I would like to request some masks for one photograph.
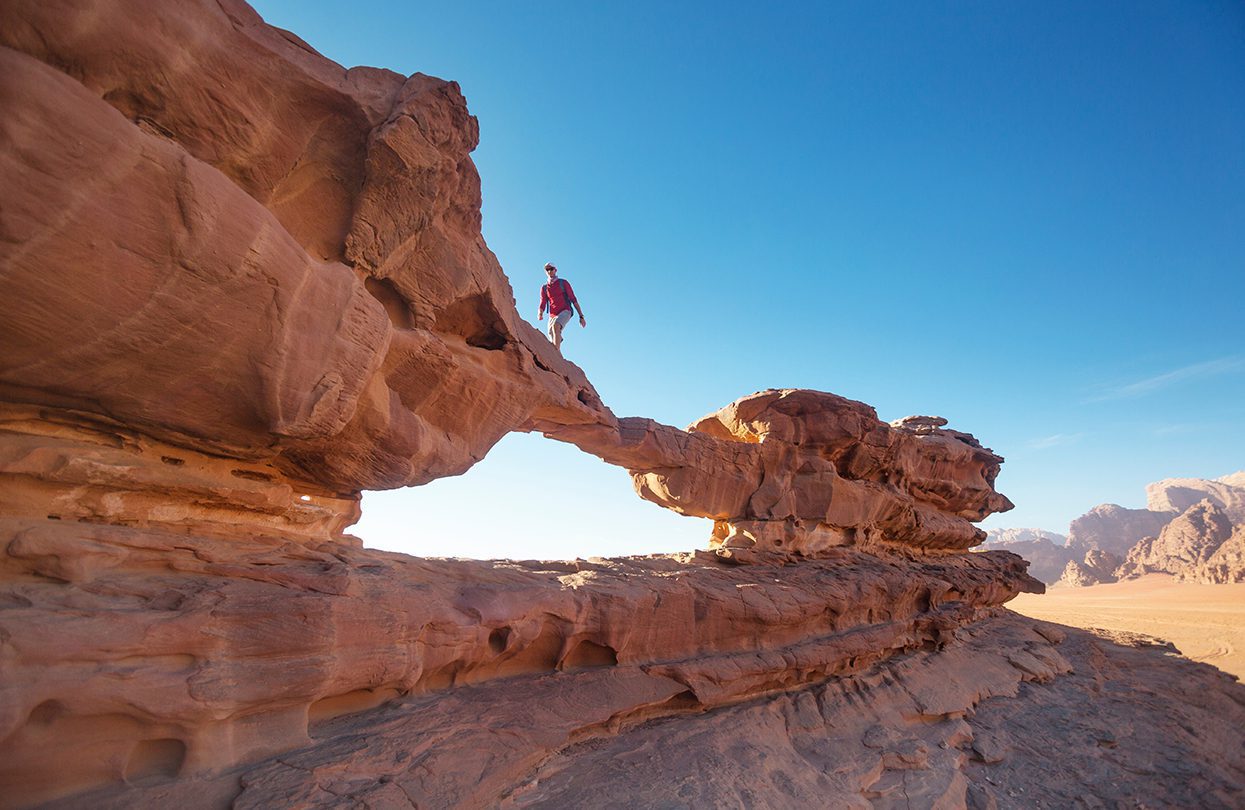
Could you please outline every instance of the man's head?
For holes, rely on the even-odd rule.
[[[544,267],[546,273],[549,279],[554,279],[557,275],[557,268],[551,263],[546,263]]]

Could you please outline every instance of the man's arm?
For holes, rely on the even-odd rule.
[[[582,306],[578,301],[572,288],[569,283],[564,280],[567,302],[571,307],[573,313],[577,312],[581,327],[586,325],[584,314]]]
[[[538,322],[544,319],[544,315],[548,301],[548,291],[547,286],[542,286],[541,289],[540,303],[537,320]]]

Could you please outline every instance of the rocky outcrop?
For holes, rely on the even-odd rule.
[[[331,543],[258,536],[221,540],[172,530],[9,517],[2,521],[5,660],[0,738],[6,742],[0,777],[12,802],[44,800],[93,786],[213,773],[324,739],[334,718],[409,696],[442,694],[449,687],[491,683],[499,696],[514,688],[514,679],[599,669],[595,685],[574,677],[548,684],[567,705],[602,711],[596,723],[706,709],[855,672],[903,652],[943,647],[984,610],[1034,586],[1017,557],[1003,553],[927,557],[844,548],[813,562],[724,566],[713,553],[633,560],[552,563],[422,560]],[[507,713],[536,711],[534,726],[522,732],[559,740],[546,710],[519,701]],[[474,790],[499,790],[517,777],[505,769]],[[535,746],[519,762],[537,761],[548,753]],[[566,734],[592,715],[576,712]],[[458,740],[469,747],[492,738],[485,736]]]
[[[1207,498],[1196,503],[1163,525],[1157,536],[1144,537],[1131,547],[1124,559],[1098,548],[1090,549],[1083,559],[1068,562],[1059,584],[1082,586],[1111,582],[1157,573],[1172,575],[1178,580],[1212,584],[1245,581],[1245,524],[1234,524],[1227,509],[1214,499]]]
[[[971,435],[939,428],[916,428],[903,421],[888,426],[870,406],[831,394],[804,390],[771,390],[744,397],[681,431],[646,419],[626,418],[615,429],[601,424],[559,425],[536,419],[529,426],[630,470],[639,495],[682,514],[714,519],[713,543],[728,549],[760,548],[811,554],[837,545],[891,543],[920,548],[965,549],[981,542],[985,533],[971,523],[1013,505],[992,487],[1003,459],[980,445]]]
[[[1209,557],[1206,561],[1198,566],[1187,578],[1197,582],[1217,584],[1245,582],[1245,524],[1239,524],[1234,527],[1232,534]]]
[[[1008,615],[960,631],[958,643],[937,655],[915,653],[891,658],[856,677],[831,679],[708,710],[662,674],[600,666],[512,682],[480,683],[436,697],[412,696],[376,711],[326,720],[310,743],[296,751],[204,781],[97,791],[84,798],[100,810],[135,806],[191,806],[222,797],[240,808],[361,806],[650,807],[1058,807],[1102,805],[1231,808],[1242,798],[1241,727],[1221,720],[1240,715],[1239,687],[1217,669],[1171,657],[1172,648],[1147,639],[1112,639]]]
[[[290,477],[336,493],[413,484],[463,472],[534,413],[563,421],[614,422],[583,375],[516,314],[511,287],[480,235],[480,182],[470,158],[479,132],[455,83],[367,68],[345,71],[284,32],[268,27],[241,1],[162,3],[116,0],[100,13],[84,14],[72,3],[12,0],[0,21],[0,93],[6,112],[0,124],[0,185],[9,190],[0,221],[0,315],[6,328],[0,363],[0,399],[108,418],[172,444],[274,466]]]
[[[1199,570],[1208,564],[1212,557],[1233,533],[1233,525],[1222,508],[1208,499],[1195,504],[1164,527],[1157,537],[1144,539],[1131,549],[1118,574],[1120,578],[1129,578],[1151,573],[1169,573],[1180,579],[1195,579]]]
[[[509,284],[480,235],[479,182],[470,158],[478,129],[454,83],[333,64],[235,0],[81,3],[10,0],[0,18],[0,181],[7,190],[0,221],[0,783],[8,806],[567,806],[586,796],[620,796],[624,804],[919,804],[956,806],[995,800],[985,766],[1031,755],[994,724],[977,731],[970,718],[988,708],[1037,722],[1015,699],[1032,685],[1064,715],[1119,654],[1076,638],[1074,664],[1056,647],[1063,634],[1008,615],[1000,607],[1019,592],[1042,590],[1010,552],[963,553],[984,536],[972,523],[1011,504],[993,488],[1002,458],[934,416],[883,423],[866,404],[815,391],[774,390],[748,396],[684,429],[612,414],[579,371],[516,314]],[[509,430],[541,431],[631,470],[640,495],[674,510],[715,519],[714,550],[642,559],[554,563],[424,560],[366,550],[349,534],[363,489],[415,484],[464,471]],[[1241,689],[1205,669],[1192,672],[1210,731],[1167,744],[1199,763],[1206,806],[1240,804]],[[1154,755],[1145,736],[1095,773],[1112,802],[1136,795],[1118,784]],[[1146,786],[1161,801],[1189,803],[1187,779]],[[1158,711],[1161,729],[1190,716],[1179,711]],[[636,769],[661,778],[635,795]],[[1107,720],[1137,708],[1121,699]]]
[[[1091,549],[1085,556],[1083,561],[1072,560],[1068,562],[1057,584],[1075,587],[1084,587],[1113,582],[1119,579],[1117,572],[1122,560],[1115,555],[1100,549]]]
[[[1113,504],[1103,504],[1071,522],[1065,548],[1039,538],[1040,530],[1011,529],[993,530],[982,548],[1010,550],[1031,561],[1031,573],[1044,582],[1083,586],[1114,581],[1158,571],[1201,582],[1239,582],[1245,575],[1231,543],[1213,565],[1197,554],[1190,555],[1192,544],[1215,551],[1226,539],[1222,532],[1206,534],[1201,528],[1190,528],[1187,521],[1174,529],[1168,540],[1158,543],[1159,536],[1182,515],[1203,501],[1214,506],[1231,525],[1245,525],[1245,471],[1215,479],[1173,478],[1147,485],[1147,509],[1129,509]],[[1110,559],[1129,560],[1120,570],[1110,570]],[[1196,542],[1190,539],[1195,534],[1202,538]]]

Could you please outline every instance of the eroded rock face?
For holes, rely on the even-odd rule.
[[[11,518],[0,520],[5,602],[2,621],[6,654],[0,704],[0,779],[13,802],[37,801],[104,784],[220,771],[322,739],[330,720],[406,695],[432,695],[452,687],[598,668],[609,672],[601,694],[583,694],[583,706],[600,706],[602,723],[615,711],[719,706],[756,694],[858,671],[903,651],[942,647],[984,610],[1036,586],[1016,556],[1000,553],[930,557],[843,549],[818,561],[726,567],[712,553],[632,560],[554,563],[423,560],[332,543],[258,536],[228,540],[172,530]],[[559,734],[537,708],[523,703],[511,711],[539,712],[527,734]],[[505,786],[514,773],[503,770],[475,791]],[[452,804],[450,793],[431,803]]]
[[[105,416],[170,443],[275,465],[291,477],[338,493],[411,484],[466,470],[503,436],[538,411],[562,421],[614,422],[584,377],[516,314],[509,284],[479,233],[479,180],[469,156],[479,135],[456,84],[418,75],[407,79],[385,70],[340,68],[286,33],[270,28],[241,2],[155,3],[119,0],[89,15],[70,2],[8,2],[0,22],[0,97],[7,112],[0,123],[0,184],[8,191],[0,220],[1,399]]]
[[[602,425],[551,425],[539,419],[531,427],[630,470],[640,496],[681,513],[715,520],[712,542],[728,549],[761,548],[811,554],[837,545],[895,543],[920,548],[963,550],[981,542],[986,534],[971,523],[1013,505],[992,487],[1003,460],[968,435],[929,424],[933,417],[911,417],[888,426],[869,405],[824,392],[791,389],[766,391],[747,396],[696,422],[685,432],[649,420],[622,418],[617,429]]]
[[[680,774],[640,803],[762,803],[828,794],[849,804],[963,804],[978,784],[965,758],[1002,763],[1012,742],[965,726],[973,708],[1069,673],[1055,633],[1000,613],[1017,591],[1042,589],[1010,552],[961,553],[982,537],[972,522],[1011,504],[992,487],[1002,459],[935,416],[882,423],[868,405],[815,391],[769,391],[743,398],[684,431],[640,418],[616,419],[580,372],[516,314],[510,286],[479,233],[479,182],[470,159],[478,128],[453,82],[335,65],[235,0],[170,3],[8,0],[0,17],[0,340],[0,780],[6,805],[255,807],[563,805],[611,783],[592,776],[647,742],[622,734],[645,720],[705,721],[651,761]],[[414,484],[466,470],[509,430],[541,430],[631,470],[641,495],[678,511],[715,518],[718,550],[644,559],[557,563],[424,560],[366,550],[344,531],[358,516],[360,490]],[[699,728],[728,749],[729,778],[700,787],[684,761]],[[1208,685],[1216,715],[1234,730],[1214,738],[1215,752],[1239,750],[1239,697],[1221,683]],[[803,771],[769,775],[757,794],[737,764],[770,757]],[[1229,804],[1239,796],[1240,770],[1214,760],[1206,778]]]

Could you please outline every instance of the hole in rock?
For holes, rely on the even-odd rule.
[[[185,464],[185,460],[180,458],[169,456],[161,456],[161,461],[166,464],[174,466],[181,466]]]
[[[65,706],[58,701],[54,700],[48,700],[41,703],[32,710],[29,716],[28,720],[31,724],[38,725],[49,725],[52,723],[65,712]]]
[[[392,687],[356,690],[338,695],[323,698],[312,703],[308,709],[308,725],[313,734],[316,726],[342,716],[372,709],[398,696],[400,692]]]
[[[265,482],[274,480],[273,476],[269,474],[257,471],[241,469],[235,469],[230,472],[232,476],[248,480]]]
[[[561,662],[560,669],[567,670],[596,667],[614,666],[618,664],[616,652],[613,648],[584,639],[577,643]]]
[[[709,520],[683,516],[637,497],[629,473],[566,444],[535,434],[512,433],[504,437],[484,459],[460,476],[437,479],[423,486],[364,493],[361,519],[350,531],[369,547],[428,557],[453,557],[488,559],[551,560],[680,552],[706,547],[712,526]]]
[[[465,339],[468,345],[489,350],[502,350],[507,343],[506,328],[500,315],[487,294],[481,293],[455,301],[437,316],[435,327],[436,332],[458,335]]]
[[[185,742],[176,739],[166,738],[140,741],[133,748],[126,762],[124,777],[127,782],[132,783],[159,780],[175,777],[179,772],[184,761],[186,752]]]
[[[541,628],[536,638],[525,643],[521,639],[514,644],[515,650],[510,657],[501,660],[496,672],[497,677],[554,672],[557,668],[558,658],[563,646],[564,636],[554,624],[546,623]]]
[[[402,329],[415,329],[415,319],[410,305],[399,292],[391,280],[381,278],[367,277],[364,281],[365,289],[382,304],[393,326]]]
[[[693,691],[686,690],[673,696],[662,704],[662,709],[675,711],[696,709],[701,707],[701,703]]]
[[[490,634],[488,641],[489,646],[492,651],[499,654],[505,650],[511,634],[511,629],[508,627],[495,628]]]

